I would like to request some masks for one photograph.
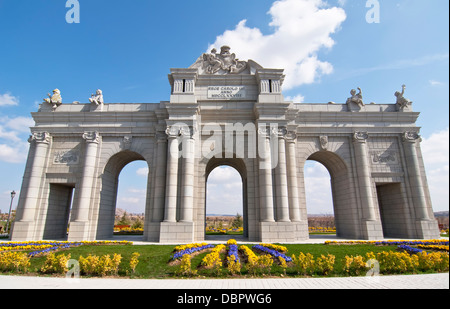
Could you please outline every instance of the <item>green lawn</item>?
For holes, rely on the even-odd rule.
[[[119,270],[119,276],[129,276],[133,278],[172,278],[176,276],[177,266],[170,266],[169,263],[174,247],[173,245],[115,245],[93,246],[85,245],[58,252],[57,254],[66,253],[70,253],[72,259],[77,259],[81,255],[85,257],[90,254],[99,255],[104,255],[108,254],[112,256],[115,253],[122,255],[122,261]],[[342,245],[304,244],[298,244],[294,245],[283,245],[289,249],[286,255],[290,256],[293,254],[297,255],[301,252],[305,253],[311,253],[315,258],[323,254],[325,255],[330,254],[335,255],[336,259],[334,276],[339,276],[343,266],[342,261],[346,255],[360,255],[364,256],[367,252],[373,252],[375,253],[383,251],[396,250],[396,246],[351,245]],[[210,252],[204,252],[197,255],[192,258],[192,269],[198,269],[198,276],[203,277],[209,277],[218,276],[211,270],[207,270],[199,268],[202,258]],[[139,261],[134,274],[131,274],[129,266],[130,259],[133,252],[137,252],[140,254]],[[46,258],[45,257],[31,258],[31,263],[30,272],[36,272],[43,264]],[[272,268],[271,275],[280,276],[283,272],[282,268],[274,263]],[[249,276],[244,263],[240,276]],[[287,276],[296,276],[296,271],[288,269]],[[228,272],[224,271],[219,277],[226,277]],[[222,260],[226,259],[224,254]],[[247,245],[250,249],[252,245]]]

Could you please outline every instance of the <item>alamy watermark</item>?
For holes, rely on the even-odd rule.
[[[70,8],[69,9],[66,14],[65,18],[67,23],[71,24],[74,23],[80,23],[80,4],[78,0],[67,0],[66,3],[66,8]]]
[[[380,23],[380,4],[378,0],[367,0],[366,3],[366,8],[370,8],[369,9],[366,14],[366,22],[370,24],[375,23]]]
[[[67,264],[67,268],[69,269],[66,274],[65,277],[68,282],[73,283],[79,283],[80,275],[80,268],[79,261],[74,259],[70,259]]]
[[[285,126],[281,126],[277,123],[260,123],[256,124],[252,122],[244,123],[239,122],[222,124],[210,123],[201,124],[201,117],[199,116],[194,124],[189,125],[185,123],[175,123],[167,128],[164,140],[167,136],[170,144],[168,147],[170,156],[174,158],[198,159],[205,158],[211,158],[226,159],[237,158],[260,159],[260,169],[273,169],[277,167],[279,162],[280,150],[283,156],[288,148],[288,143],[294,143],[296,139],[296,133],[289,131]],[[193,141],[195,145],[194,149],[189,148]]]
[[[66,22],[70,24],[75,23],[80,23],[80,5],[79,0],[67,0],[65,5],[69,10],[67,11],[65,16]],[[374,23],[380,23],[380,4],[379,0],[366,0],[366,8],[370,9],[366,12],[366,22],[371,24]]]

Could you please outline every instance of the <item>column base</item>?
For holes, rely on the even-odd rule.
[[[367,240],[381,240],[384,238],[382,225],[381,221],[369,220],[363,220],[362,223],[362,230],[363,236],[362,234],[362,239]]]
[[[309,239],[308,225],[307,221],[300,221],[298,222],[260,222],[260,241],[273,243],[280,242],[294,242]]]
[[[160,225],[159,243],[190,243],[194,241],[194,222],[161,222]]]
[[[422,239],[439,239],[440,237],[440,232],[438,224],[439,223],[435,220],[418,220],[415,222],[417,238]]]
[[[70,222],[69,232],[68,237],[68,241],[76,241],[91,240],[93,239],[88,239],[88,230],[87,232],[88,226],[88,222],[84,222],[82,221],[76,222]]]
[[[161,223],[159,222],[149,222],[144,228],[144,232],[143,241],[154,242],[159,242],[160,236],[160,231]]]
[[[13,223],[11,238],[11,241],[27,241],[38,240],[40,239],[35,239],[34,234],[34,222],[28,221],[19,221]]]

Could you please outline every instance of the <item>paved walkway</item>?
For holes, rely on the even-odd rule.
[[[39,277],[5,276],[0,276],[0,289],[157,289],[196,290],[226,290],[235,289],[240,290],[295,289],[449,289],[449,273],[442,274],[418,275],[366,277],[334,278],[311,278],[289,279],[191,279],[187,280],[179,279],[166,279],[162,280],[154,279],[99,279],[95,278],[91,279],[74,279]]]

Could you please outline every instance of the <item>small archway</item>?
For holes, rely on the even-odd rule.
[[[215,239],[240,238],[238,237],[248,238],[248,205],[247,201],[248,197],[247,192],[247,173],[244,161],[238,158],[212,158],[208,163],[206,167],[205,190],[205,239]],[[224,200],[225,204],[234,202],[239,204],[238,206],[234,205],[231,206],[219,207],[218,212],[222,211],[227,215],[234,215],[235,218],[238,213],[241,217],[243,228],[242,236],[240,235],[226,235],[217,237],[217,235],[206,236],[206,217],[208,214],[208,202],[211,202],[211,198],[208,194],[208,180],[215,177],[215,174],[221,176],[226,176],[229,186],[234,187],[228,192],[236,194],[230,199]],[[218,183],[216,184],[223,188],[224,183]],[[216,192],[220,191],[220,188],[216,188]],[[236,197],[241,200],[240,201],[236,201]],[[209,189],[209,194],[213,193]]]
[[[106,165],[103,173],[101,176],[101,182],[102,184],[100,194],[100,201],[98,214],[97,235],[96,239],[109,239],[113,237],[114,223],[117,203],[118,203],[119,176],[125,167],[132,162],[139,161],[146,161],[142,155],[132,151],[127,150],[118,153],[111,157]],[[147,175],[147,180],[146,187],[148,192],[149,178]],[[145,209],[144,211],[144,217],[145,215]],[[145,194],[147,197],[147,192]]]
[[[309,160],[305,162],[304,172],[305,186],[305,194],[308,218],[308,225],[310,233],[331,233],[331,229],[335,228],[333,199],[331,187],[331,176],[325,165],[313,160]]]
[[[354,222],[358,222],[358,211],[355,204],[351,201],[354,201],[354,185],[349,173],[349,169],[345,161],[338,154],[328,151],[319,151],[309,156],[307,160],[315,161],[323,165],[330,175],[330,186],[324,184],[325,196],[329,193],[326,191],[331,189],[332,205],[332,210],[334,214],[334,221],[336,229],[336,235],[339,237],[355,238],[359,231],[359,226]]]

